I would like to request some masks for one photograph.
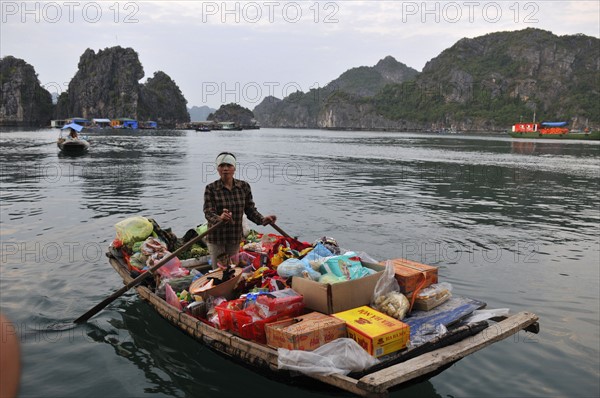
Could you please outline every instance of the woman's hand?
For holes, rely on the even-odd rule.
[[[272,224],[276,222],[277,218],[275,215],[268,215],[263,218],[263,222],[262,225],[264,226]]]
[[[223,209],[223,211],[221,215],[219,217],[222,221],[227,223],[232,221],[232,213],[227,209]]]

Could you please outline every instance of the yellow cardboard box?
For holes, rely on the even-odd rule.
[[[312,312],[301,316],[268,324],[265,327],[266,336],[268,345],[277,348],[311,351],[329,342],[342,337],[346,337],[346,323],[342,320],[316,312]]]
[[[410,327],[406,324],[367,306],[364,306],[334,314],[332,316],[346,321],[348,336],[353,339],[370,354],[375,357],[379,357],[405,348],[410,338]]]

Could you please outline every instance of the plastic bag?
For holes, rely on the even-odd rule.
[[[146,256],[150,256],[154,253],[161,252],[165,252],[168,250],[166,245],[160,240],[153,237],[149,237],[145,240],[144,240],[140,247],[140,252]]]
[[[401,320],[405,317],[410,308],[410,304],[408,300],[401,292],[395,276],[394,267],[390,261],[388,261],[384,270],[375,287],[371,305],[375,309],[396,319]]]
[[[153,230],[153,224],[147,219],[140,216],[134,216],[118,222],[115,226],[117,233],[117,238],[121,240],[123,244],[128,245],[138,241],[142,241],[152,234]]]
[[[428,323],[421,326],[411,337],[408,346],[410,349],[415,348],[427,342],[443,335],[447,333],[447,329],[446,326],[440,323]]]
[[[507,316],[509,313],[509,308],[499,308],[497,309],[475,310],[468,318],[463,321],[468,324],[469,324],[481,321],[500,316]]]
[[[166,302],[171,305],[175,307],[177,309],[181,311],[182,307],[178,297],[177,296],[175,292],[169,284],[166,284],[165,288],[166,288],[165,294],[166,296]]]
[[[340,338],[327,343],[313,351],[290,350],[281,348],[278,348],[278,368],[296,371],[310,375],[324,375],[339,374],[346,375],[352,372],[357,372],[372,367],[380,361],[370,355],[353,340],[349,338]]]
[[[174,278],[181,277],[189,275],[189,270],[182,267],[180,261],[177,257],[174,257],[155,271],[163,277],[168,278]],[[147,267],[152,267],[164,258],[170,254],[169,252],[161,252],[159,253],[155,253],[149,257],[146,263]]]
[[[295,258],[291,258],[286,260],[277,267],[277,271],[278,275],[284,278],[288,278],[294,276],[305,276],[305,272],[307,277],[313,280],[317,280],[321,277],[320,273],[314,270],[304,262]]]

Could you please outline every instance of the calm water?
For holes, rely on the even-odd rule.
[[[221,358],[169,325],[131,292],[120,298],[88,323],[66,331],[48,331],[56,325],[74,320],[123,285],[103,253],[115,236],[114,223],[134,214],[151,217],[180,236],[203,220],[203,186],[217,178],[212,159],[223,149],[238,154],[238,176],[251,182],[259,211],[278,214],[280,228],[309,242],[325,235],[335,237],[344,248],[366,252],[378,259],[405,257],[439,266],[441,280],[452,282],[455,293],[486,301],[489,307],[532,311],[540,317],[541,333],[533,336],[524,332],[464,359],[433,379],[393,393],[394,397],[592,397],[600,393],[600,241],[600,144],[585,142],[518,141],[502,136],[477,136],[264,129],[229,133],[179,131],[91,134],[92,150],[83,157],[62,157],[54,144],[57,130],[19,131],[3,130],[0,140],[1,168],[1,311],[13,320],[23,348],[22,397],[266,397],[329,397],[331,392],[290,387],[268,379]]]

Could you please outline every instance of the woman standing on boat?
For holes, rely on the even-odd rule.
[[[249,220],[259,225],[267,225],[276,222],[276,215],[261,216],[254,203],[250,186],[246,181],[239,180],[234,178],[236,167],[236,159],[234,155],[224,151],[217,156],[216,163],[220,179],[206,186],[204,196],[204,213],[210,227],[223,220],[222,225],[206,236],[213,269],[217,269],[218,259],[225,254],[229,257],[238,254],[242,237],[242,220],[244,213]]]

